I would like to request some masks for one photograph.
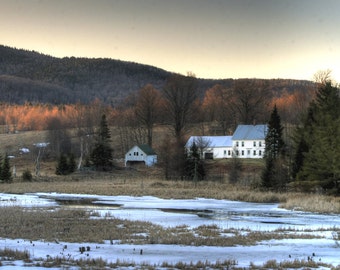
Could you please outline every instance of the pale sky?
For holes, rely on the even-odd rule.
[[[283,78],[312,80],[315,73],[320,70],[330,69],[335,80],[340,83],[340,0],[0,0],[0,44],[13,47],[33,50],[56,57],[73,56],[77,57],[118,59],[151,65],[173,72],[184,74],[190,71],[200,78]]]

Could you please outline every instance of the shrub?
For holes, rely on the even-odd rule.
[[[28,169],[27,169],[23,172],[22,177],[23,181],[28,182],[32,181],[33,177],[31,171]]]

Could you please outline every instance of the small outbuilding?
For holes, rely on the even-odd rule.
[[[125,166],[129,165],[127,164],[132,164],[143,163],[147,166],[152,166],[156,164],[157,162],[157,155],[155,152],[149,145],[144,144],[142,145],[136,145],[131,148],[125,155]]]

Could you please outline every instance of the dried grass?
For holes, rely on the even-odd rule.
[[[210,198],[262,203],[280,203],[280,207],[287,209],[309,211],[323,213],[340,213],[340,198],[316,194],[263,192],[248,186],[238,185],[233,185],[225,182],[203,181],[195,183],[188,181],[171,181],[150,177],[141,177],[137,175],[130,175],[115,173],[89,173],[85,174],[77,174],[69,176],[41,177],[38,181],[28,182],[14,181],[14,183],[0,185],[0,192],[7,193],[14,193],[18,194],[32,192],[48,192],[109,195],[154,196],[162,198],[182,199],[199,198]]]

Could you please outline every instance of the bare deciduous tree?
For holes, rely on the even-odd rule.
[[[152,148],[153,131],[153,127],[155,122],[158,117],[161,96],[160,92],[155,89],[151,84],[147,84],[146,86],[139,90],[137,96],[137,100],[135,108],[135,113],[138,122],[142,125],[146,127],[147,131],[147,142]]]
[[[264,122],[263,116],[269,112],[269,105],[271,98],[271,94],[268,88],[267,82],[263,79],[262,81],[249,79],[235,81],[234,85],[230,92],[229,98],[231,107],[235,114],[238,119],[239,123],[248,124],[253,124],[255,121]]]
[[[320,70],[316,72],[313,76],[313,78],[316,83],[325,84],[328,82],[332,81],[332,79],[331,75],[332,71],[329,69],[325,70]]]
[[[203,109],[206,114],[206,118],[205,120],[209,122],[213,121],[217,121],[219,127],[222,131],[223,135],[227,135],[230,128],[234,129],[234,124],[235,118],[233,115],[233,111],[231,110],[229,93],[226,88],[218,84],[207,90],[203,102]]]
[[[187,129],[190,122],[193,118],[197,96],[197,78],[189,76],[174,75],[168,79],[163,91],[166,102],[165,103],[166,108],[165,109],[169,116],[170,124],[172,125],[175,135],[177,141],[180,142],[182,139],[184,134]]]

